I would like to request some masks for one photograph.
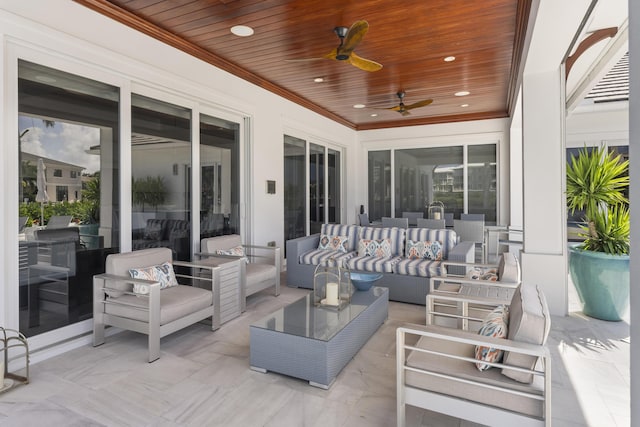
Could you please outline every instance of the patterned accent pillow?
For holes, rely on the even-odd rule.
[[[383,257],[390,258],[392,255],[391,239],[387,238],[382,239],[360,239],[358,246],[358,256],[368,256]]]
[[[442,242],[438,241],[418,241],[408,240],[407,243],[406,253],[408,259],[426,259],[436,261],[442,260],[442,248],[443,250]]]
[[[222,249],[216,250],[216,254],[219,255],[236,256],[240,257],[244,257],[245,253],[244,249],[242,245],[241,245],[228,249]]]
[[[507,305],[502,305],[495,308],[484,320],[478,332],[479,335],[498,338],[507,338],[508,332],[509,309]],[[480,346],[475,346],[475,359],[481,361],[496,363],[501,362],[504,351],[490,347]],[[483,371],[491,368],[490,364],[476,363],[477,370]]]
[[[474,280],[497,281],[498,279],[497,268],[488,268],[474,267],[470,273],[469,277]]]
[[[143,268],[134,269],[130,269],[129,272],[132,278],[156,281],[160,283],[160,288],[163,289],[170,287],[179,286],[172,266],[168,261],[162,264]],[[137,284],[133,284],[133,292],[140,295],[145,295],[149,293],[149,287]]]
[[[339,235],[335,236],[324,234],[322,234],[320,238],[318,249],[323,250],[334,250],[340,252],[346,253],[348,252],[347,248],[348,236],[344,235],[339,237]]]

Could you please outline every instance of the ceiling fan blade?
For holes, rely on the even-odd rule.
[[[396,105],[396,106],[388,108],[383,108],[386,110],[387,110],[400,112],[405,108],[399,105]]]
[[[405,107],[406,110],[408,110],[421,107],[426,106],[432,103],[433,101],[432,99],[428,99],[426,100],[420,101],[410,105],[406,106]]]
[[[349,29],[343,43],[341,45],[338,50],[339,54],[344,55],[350,55],[355,48],[361,41],[365,34],[367,33],[369,26],[368,22],[364,20],[360,20],[353,23]]]
[[[379,70],[383,68],[382,64],[380,64],[374,61],[359,57],[355,52],[352,52],[349,57],[348,62],[356,67],[361,69],[365,71],[374,72]]]

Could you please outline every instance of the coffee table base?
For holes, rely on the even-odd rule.
[[[271,371],[306,380],[313,386],[328,389],[340,372],[385,321],[388,315],[388,289],[384,288],[384,293],[364,309],[361,313],[334,336],[326,341],[299,336],[251,326],[250,331],[250,363],[251,369],[260,372]]]

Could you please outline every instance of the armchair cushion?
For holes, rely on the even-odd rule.
[[[126,254],[126,256],[107,256],[105,264],[105,271],[110,274],[123,277],[130,277],[129,270],[138,268],[155,266],[161,263],[172,261],[172,253],[170,249],[164,248],[153,248],[148,250],[134,251]],[[110,286],[116,291],[109,291],[109,296],[113,298],[122,296],[124,292],[117,291],[132,291],[132,284],[122,281],[114,281]]]
[[[164,289],[160,293],[160,325],[164,325],[178,319],[208,307],[212,305],[212,292],[205,289],[189,286],[180,285]],[[121,296],[118,300],[123,304],[105,304],[105,313],[144,322],[148,322],[148,314],[146,311],[127,305],[127,303],[139,307],[140,303],[140,297],[128,294]]]
[[[509,313],[507,305],[500,305],[490,312],[482,323],[478,333],[480,335],[498,338],[507,338],[508,330],[508,321]],[[476,345],[475,350],[475,357],[477,360],[495,363],[501,361],[503,357],[503,350],[497,349],[492,347]],[[491,365],[483,363],[476,363],[477,370],[484,371],[492,367]]]
[[[498,369],[492,369],[480,372],[474,364],[465,360],[414,351],[407,357],[407,365],[413,367],[440,374],[447,375],[467,381],[477,382],[497,387],[492,392],[486,388],[444,377],[432,375],[424,375],[417,372],[407,371],[405,381],[407,385],[458,398],[490,405],[533,416],[539,416],[543,411],[543,401],[529,398],[521,395],[509,393],[505,390],[542,395],[542,385],[537,382],[531,385],[518,383],[502,375]],[[434,350],[441,353],[468,358],[474,358],[474,346],[469,344],[431,337],[421,337],[415,347]]]
[[[245,255],[244,247],[241,245],[226,249],[218,249],[214,252],[218,255],[226,255],[233,256],[244,257]]]
[[[521,274],[519,264],[516,256],[508,252],[505,252],[500,256],[497,273],[498,279],[502,282],[518,283],[521,279]]]
[[[521,284],[516,290],[513,296],[510,307],[510,321],[508,337],[511,340],[541,345],[545,344],[550,328],[550,317],[544,293],[538,286]],[[503,363],[528,369],[533,369],[538,361],[537,357],[520,354],[505,352]],[[502,373],[506,376],[524,383],[531,383],[534,375],[503,368]]]
[[[163,289],[170,287],[179,286],[172,265],[168,261],[161,264],[148,267],[130,269],[129,272],[132,278],[156,281],[160,283],[160,288]],[[137,284],[133,284],[133,292],[137,294],[144,295],[149,293],[149,287]]]

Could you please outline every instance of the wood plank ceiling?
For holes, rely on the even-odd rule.
[[[83,5],[345,125],[360,130],[504,117],[508,116],[514,103],[531,0],[406,0],[400,1],[374,0],[75,0]],[[384,68],[375,72],[362,71],[346,62],[326,59],[299,62],[289,60],[321,57],[339,45],[339,39],[332,29],[337,26],[349,26],[361,18],[369,23],[369,30],[354,51],[360,56],[381,63]],[[432,98],[433,104],[412,110],[408,116],[387,109],[400,103],[396,93],[401,90],[406,92],[405,105]],[[253,27],[255,34],[249,37],[237,37],[229,31],[234,24]],[[443,61],[447,56],[455,56],[454,62]],[[461,91],[471,92],[466,96],[454,96]],[[321,84],[313,81],[318,77],[325,79]],[[365,108],[355,109],[355,104],[364,104]]]

